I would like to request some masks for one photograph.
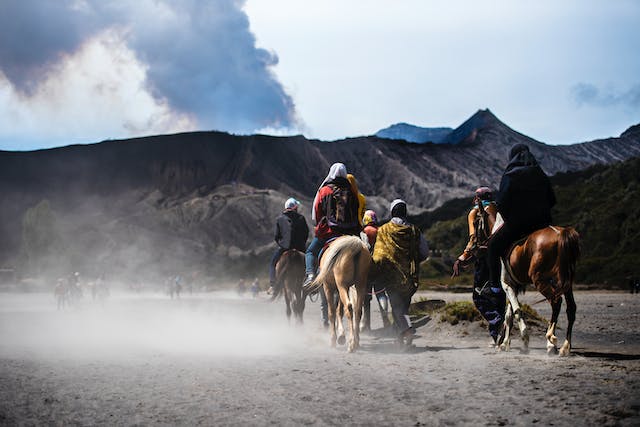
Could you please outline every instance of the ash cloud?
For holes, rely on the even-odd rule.
[[[593,84],[585,83],[581,83],[574,85],[571,89],[571,97],[578,106],[588,105],[600,107],[620,106],[630,108],[635,110],[640,108],[640,84],[637,84],[625,91],[618,91],[610,89],[602,89]]]
[[[17,92],[28,98],[36,92],[38,88],[65,59],[71,57],[92,39],[107,31],[122,33],[123,41],[145,68],[145,87],[158,103],[166,103],[175,114],[191,116],[200,129],[214,129],[245,133],[266,127],[296,127],[295,104],[271,70],[279,62],[276,53],[256,47],[256,40],[250,29],[249,20],[243,9],[244,1],[233,0],[201,1],[146,0],[134,2],[104,2],[96,0],[37,1],[33,0],[8,0],[0,3],[0,70]]]

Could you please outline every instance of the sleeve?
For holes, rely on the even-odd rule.
[[[468,217],[468,221],[469,239],[467,244],[463,252],[458,258],[459,260],[464,261],[471,257],[471,250],[475,244],[475,218],[477,214],[477,209],[474,208],[469,212]]]
[[[279,218],[277,218],[275,223],[274,234],[274,239],[276,243],[280,241],[281,237],[282,237],[279,222]]]
[[[304,245],[306,246],[309,234],[309,230],[308,225],[304,216],[301,216],[301,228],[304,233]]]

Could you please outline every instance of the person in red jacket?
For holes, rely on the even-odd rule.
[[[312,219],[315,224],[315,236],[308,247],[305,255],[306,271],[306,277],[303,285],[306,293],[315,276],[316,268],[316,261],[319,253],[328,241],[342,235],[358,235],[360,231],[360,218],[358,218],[358,199],[351,189],[351,185],[347,179],[347,170],[345,165],[341,163],[334,163],[325,179],[322,183],[314,199],[312,214]]]

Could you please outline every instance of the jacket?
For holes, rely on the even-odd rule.
[[[274,239],[279,246],[284,249],[296,249],[301,251],[305,251],[309,232],[308,226],[304,216],[293,210],[285,210],[276,220]]]
[[[347,234],[352,234],[357,235],[360,229],[346,230],[336,229],[330,226],[327,221],[326,214],[333,194],[333,190],[332,186],[339,186],[347,188],[351,191],[351,186],[349,182],[346,178],[337,177],[319,189],[315,204],[313,208],[317,222],[314,228],[315,236],[320,239],[325,240]],[[357,217],[357,213],[358,203],[353,203],[356,211],[352,213],[352,217]],[[355,200],[357,200],[356,195],[352,194]]]
[[[522,162],[516,159],[508,165],[502,177],[496,200],[498,210],[506,223],[515,230],[529,230],[546,226],[551,224],[551,209],[557,202],[549,179],[535,161]]]
[[[478,207],[474,206],[470,211],[468,215],[468,220],[469,240],[462,254],[458,258],[459,260],[464,261],[477,254],[479,246],[486,246],[487,242],[477,242],[476,226],[477,218],[480,212]],[[496,203],[492,202],[483,209],[487,214],[489,232],[492,230],[495,223],[497,212],[497,208]]]

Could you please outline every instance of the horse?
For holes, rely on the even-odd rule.
[[[303,323],[303,313],[305,306],[305,299],[303,293],[302,285],[305,273],[305,261],[303,252],[293,249],[289,249],[282,254],[276,265],[276,282],[282,284],[282,288],[278,288],[272,297],[272,301],[280,295],[280,289],[284,291],[287,318],[290,322],[292,311],[298,323]]]
[[[365,243],[359,238],[355,236],[341,236],[332,241],[320,260],[320,271],[309,288],[316,288],[322,285],[328,302],[328,313],[330,328],[331,346],[336,347],[336,323],[342,320],[335,315],[338,307],[332,303],[334,291],[339,293],[339,306],[348,320],[350,335],[347,351],[354,352],[359,346],[359,327],[362,316],[362,310],[365,294],[367,290],[367,278],[371,261],[371,255]],[[349,292],[352,285],[355,292]]]
[[[510,335],[514,319],[517,323],[524,344],[523,353],[528,352],[529,336],[527,326],[523,317],[517,294],[529,284],[533,284],[551,305],[552,315],[545,335],[547,342],[546,346],[548,354],[558,354],[557,344],[558,340],[555,334],[563,294],[567,305],[566,311],[568,322],[565,340],[559,351],[560,356],[568,356],[571,349],[571,337],[577,309],[572,288],[575,275],[576,264],[580,255],[580,236],[574,228],[551,225],[533,232],[513,246],[507,257],[502,259],[501,282],[507,296],[507,304],[505,316],[505,327],[499,348],[506,351],[510,350]],[[503,222],[499,214],[498,216],[494,230]]]

